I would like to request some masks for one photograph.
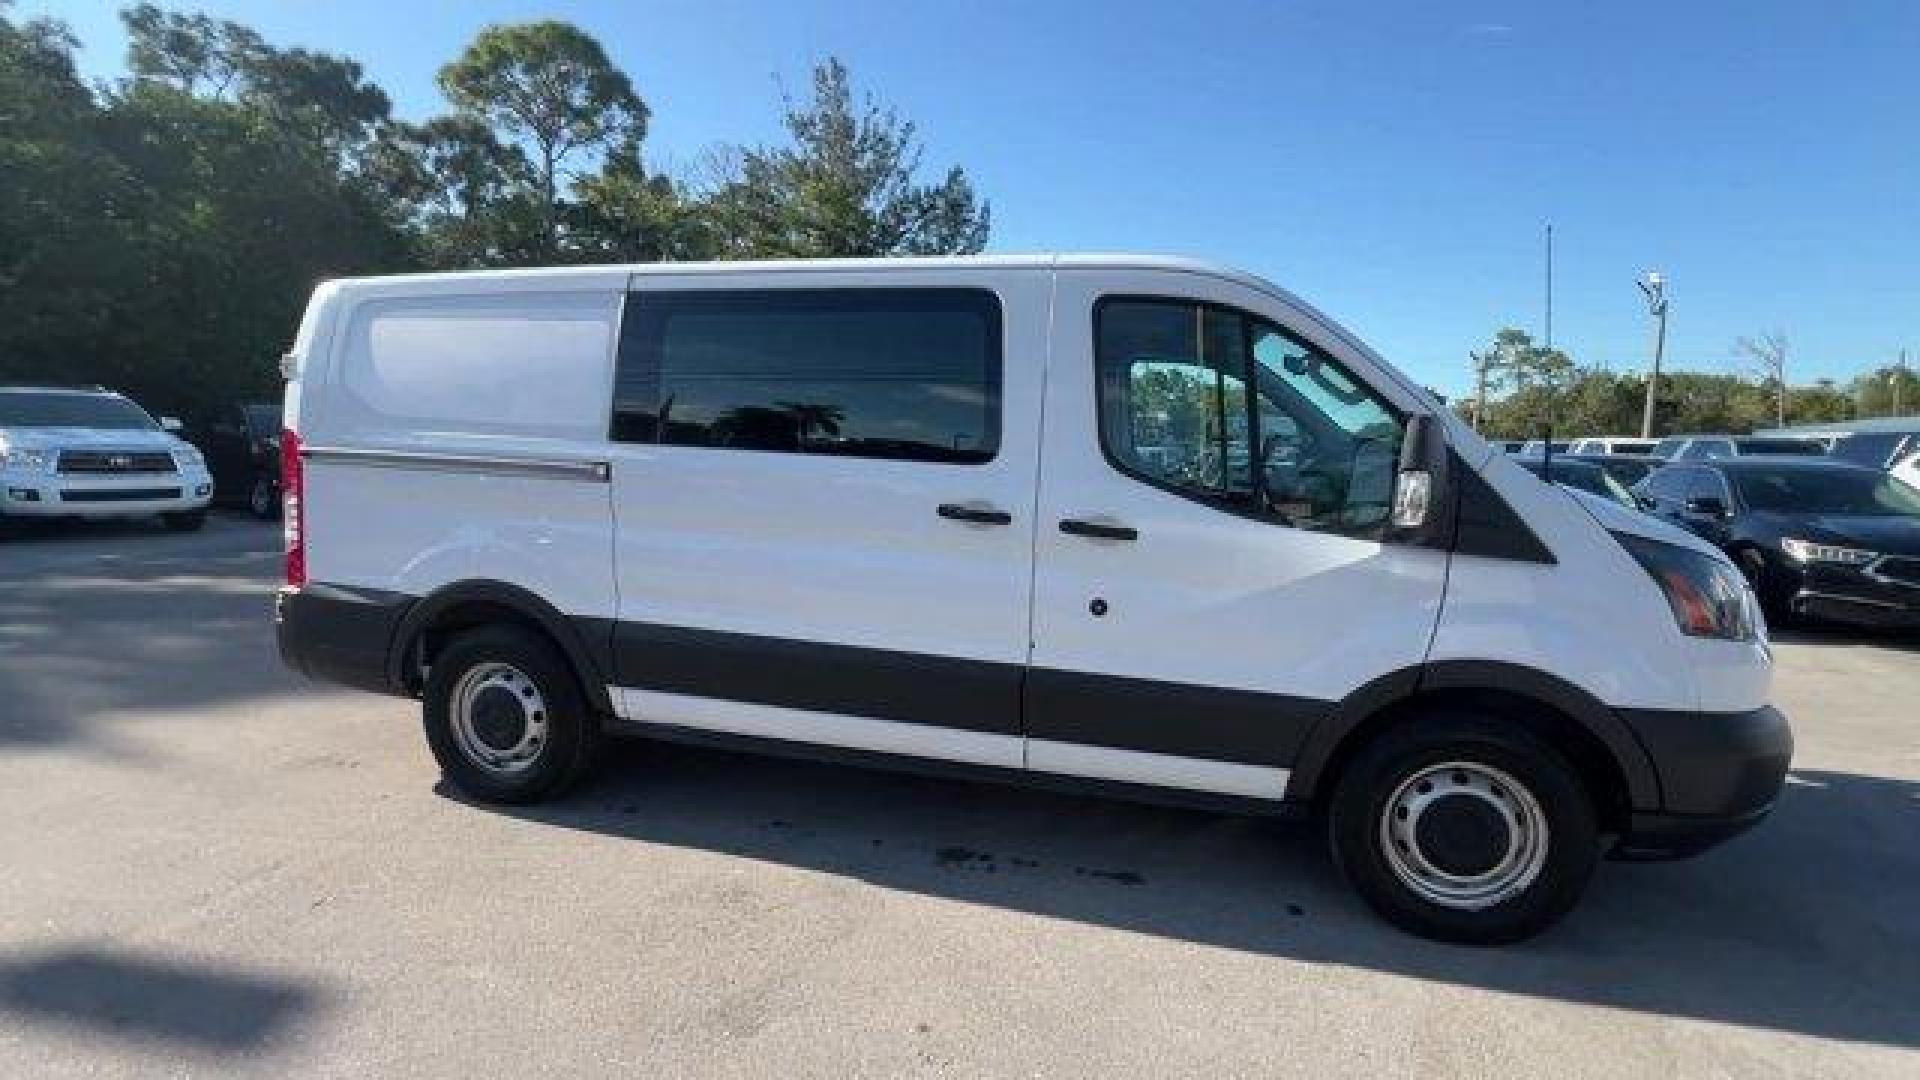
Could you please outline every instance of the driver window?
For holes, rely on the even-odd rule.
[[[1263,477],[1262,492],[1269,509],[1296,523],[1339,531],[1367,532],[1379,529],[1389,517],[1403,426],[1397,415],[1335,360],[1267,323],[1252,325],[1255,384],[1260,388]]]
[[[1403,425],[1398,415],[1333,359],[1271,325],[1230,309],[1188,301],[1130,299],[1102,301],[1096,312],[1102,440],[1110,461],[1121,471],[1180,494],[1298,527],[1371,536],[1379,536],[1389,516]]]

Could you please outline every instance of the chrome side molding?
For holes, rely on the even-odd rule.
[[[436,452],[313,446],[302,448],[300,452],[303,459],[375,468],[485,475],[561,479],[593,483],[610,482],[611,468],[609,461],[462,455]]]

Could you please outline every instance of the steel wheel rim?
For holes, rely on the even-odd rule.
[[[1382,807],[1378,839],[1388,867],[1402,884],[1426,901],[1455,910],[1481,910],[1496,905],[1528,889],[1542,873],[1549,849],[1549,824],[1536,796],[1503,770],[1478,762],[1450,761],[1420,768],[1402,780]],[[1473,872],[1450,871],[1439,865],[1420,834],[1429,814],[1446,799],[1466,799],[1478,814],[1490,811],[1505,828],[1498,856],[1485,869]]]
[[[469,762],[491,775],[510,776],[525,772],[538,761],[548,742],[549,716],[543,694],[531,678],[510,663],[486,662],[468,669],[455,685],[450,700],[451,726],[456,745]],[[510,742],[501,736],[505,725],[517,721],[517,737]],[[507,708],[518,708],[517,717],[504,713]]]

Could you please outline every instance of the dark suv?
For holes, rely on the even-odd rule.
[[[216,496],[221,501],[244,506],[255,516],[268,520],[280,514],[280,491],[278,441],[281,425],[281,404],[276,401],[250,401],[227,406],[193,434],[193,440],[201,447],[215,481]]]

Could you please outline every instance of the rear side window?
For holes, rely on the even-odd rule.
[[[615,441],[936,462],[980,463],[992,460],[999,448],[1002,374],[1001,309],[996,295],[982,290],[876,289],[637,293],[629,296],[619,352],[612,431]]]
[[[388,431],[403,428],[451,433],[596,440],[605,427],[608,368],[616,298],[611,292],[576,293],[511,293],[463,296],[399,297],[369,300],[355,309],[341,362],[339,421],[346,430]]]

